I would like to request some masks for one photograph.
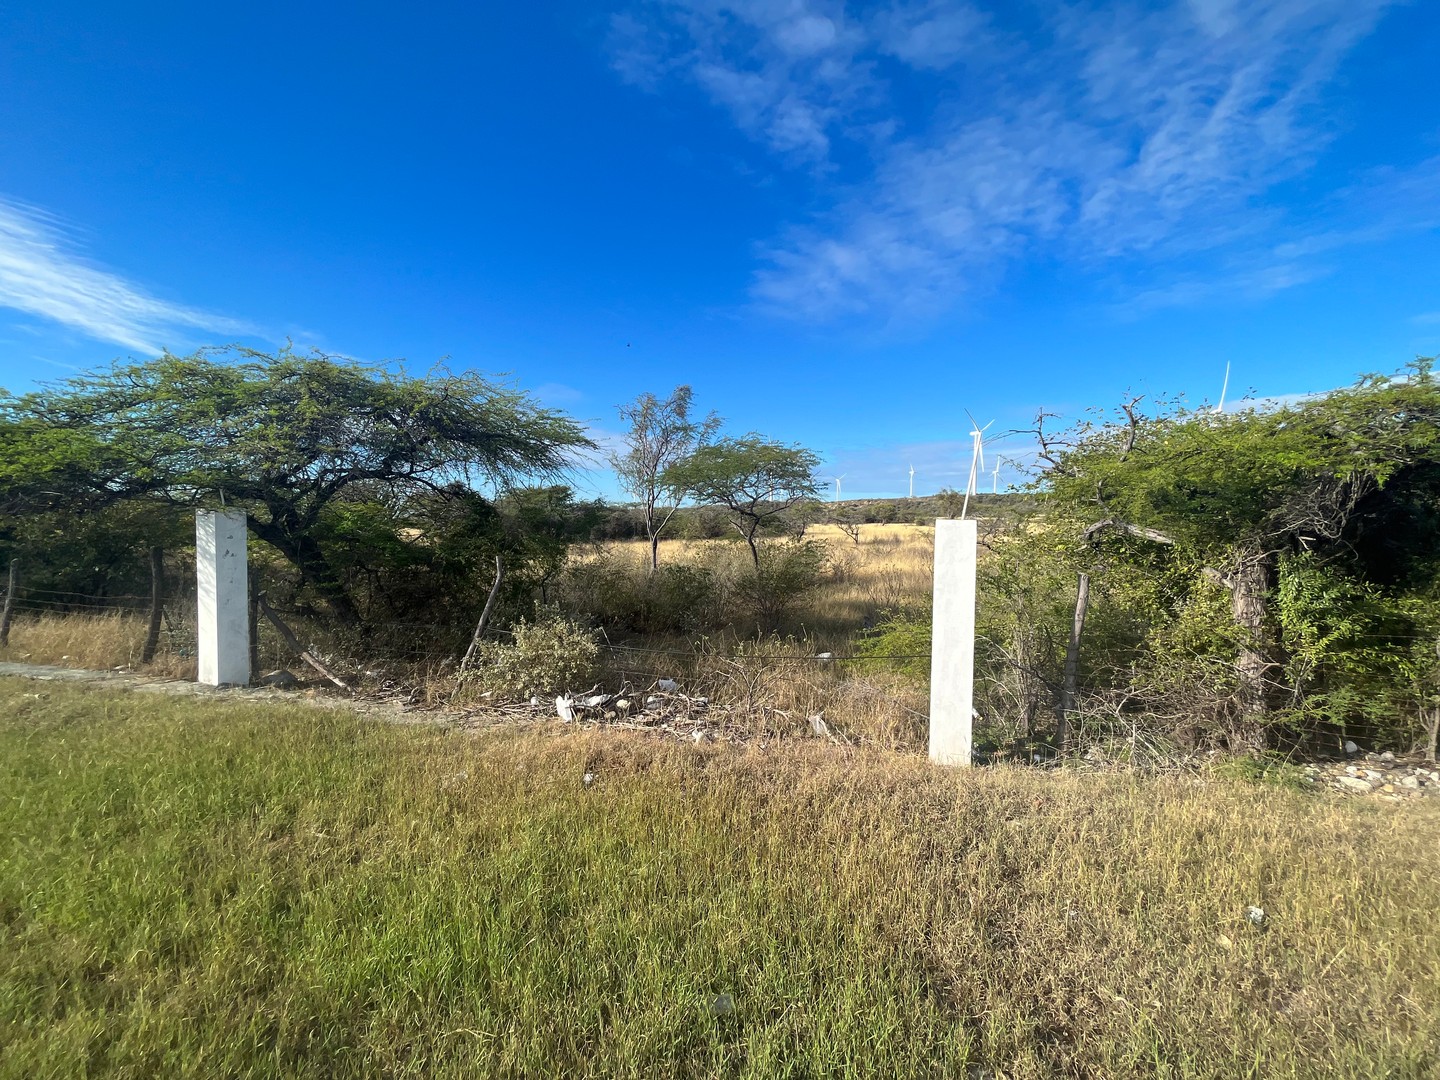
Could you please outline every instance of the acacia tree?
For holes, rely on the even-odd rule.
[[[724,506],[729,522],[746,542],[758,571],[760,564],[758,537],[763,527],[782,518],[793,507],[815,497],[819,489],[814,474],[819,462],[818,456],[806,448],[769,441],[754,433],[742,437],[725,439],[702,447],[667,471],[664,483],[692,492],[697,500]]]
[[[116,366],[18,397],[0,392],[0,448],[11,452],[0,465],[0,501],[13,509],[71,506],[98,507],[136,498],[180,506],[225,504],[245,508],[251,532],[282,554],[341,619],[354,620],[358,613],[318,536],[322,517],[354,491],[400,497],[453,484],[484,483],[501,490],[522,477],[554,478],[564,473],[572,451],[591,445],[575,420],[539,407],[525,393],[472,373],[439,372],[420,379],[318,353],[273,355],[237,348]]]
[[[1279,408],[1226,412],[1167,410],[1147,417],[1135,401],[1126,403],[1115,423],[1083,426],[1058,440],[1038,431],[1052,508],[1065,510],[1089,548],[1104,547],[1107,559],[1141,565],[1163,549],[1172,566],[1189,566],[1195,582],[1228,590],[1234,677],[1234,713],[1242,729],[1256,734],[1276,704],[1292,703],[1304,695],[1287,647],[1316,634],[1335,645],[1340,613],[1315,607],[1306,614],[1276,609],[1302,571],[1318,575],[1333,596],[1434,595],[1440,563],[1431,549],[1418,553],[1415,520],[1434,522],[1440,513],[1440,386],[1428,361],[1420,361],[1399,378],[1367,377],[1353,387]]]
[[[681,385],[664,401],[647,392],[633,402],[619,407],[619,415],[629,426],[624,439],[625,448],[610,455],[610,461],[624,490],[635,498],[640,506],[650,547],[650,568],[652,572],[658,567],[658,548],[662,533],[690,491],[684,486],[677,487],[669,478],[671,469],[708,442],[719,428],[721,420],[713,411],[701,421],[691,417],[693,393],[689,386]]]

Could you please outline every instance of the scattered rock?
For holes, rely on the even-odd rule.
[[[1338,761],[1312,763],[1305,771],[1314,781],[1348,793],[1373,793],[1376,797],[1397,799],[1440,796],[1440,787],[1430,778],[1435,775],[1426,763],[1387,751],[1383,753],[1366,755],[1367,766],[1359,767]]]
[[[299,680],[291,671],[284,669],[278,669],[263,676],[257,681],[259,685],[269,686],[279,689],[296,689],[299,685]]]

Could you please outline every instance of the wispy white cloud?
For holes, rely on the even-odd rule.
[[[92,264],[74,249],[57,220],[40,209],[0,197],[0,306],[57,322],[93,338],[143,352],[157,352],[161,346],[190,338],[196,330],[227,334],[245,334],[249,328],[236,320],[159,299],[117,274]]]
[[[1014,26],[1015,9],[985,10],[964,0],[897,0],[882,8],[852,9],[824,0],[678,0],[629,10],[612,21],[612,57],[623,78],[654,91],[685,81],[727,112],[741,130],[789,163],[821,177],[828,209],[763,244],[752,294],[767,308],[804,318],[941,310],[973,289],[989,287],[1017,259],[1034,252],[1103,269],[1130,261],[1158,267],[1218,257],[1233,290],[1289,288],[1315,274],[1276,244],[1364,243],[1366,183],[1413,207],[1434,199],[1428,167],[1369,179],[1345,195],[1358,223],[1337,233],[1265,202],[1275,185],[1308,172],[1337,130],[1320,107],[1337,68],[1352,47],[1370,33],[1393,0],[1180,0],[1162,5],[1081,3],[1057,5],[1031,26]],[[1192,302],[1207,291],[1178,277],[1134,290],[1138,303]]]

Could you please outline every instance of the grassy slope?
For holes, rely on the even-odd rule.
[[[936,772],[915,759],[787,744],[763,753],[545,730],[472,736],[367,723],[327,710],[208,703],[0,681],[0,1076],[51,1075],[955,1075],[972,1062],[1006,1075],[1434,1076],[1440,1067],[1440,894],[1434,810],[1312,798],[1265,788],[990,770]],[[1250,931],[1242,913],[1253,902],[1271,914],[1267,931]],[[733,995],[734,1015],[711,1015],[718,994]]]

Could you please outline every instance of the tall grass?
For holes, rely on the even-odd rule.
[[[807,530],[806,537],[823,543],[830,556],[819,587],[797,604],[781,630],[828,647],[848,646],[856,630],[890,612],[927,607],[931,598],[934,549],[934,527],[897,524],[861,524],[858,545],[835,525],[814,525]],[[742,544],[721,540],[674,540],[661,543],[661,564],[687,563],[704,565],[718,575],[748,573],[749,557]],[[649,543],[641,540],[608,542],[602,550],[610,556],[629,562],[638,573],[648,565]]]
[[[21,614],[16,618],[6,647],[0,647],[0,660],[41,664],[57,664],[84,669],[107,670],[118,668],[139,669],[148,626],[148,615],[125,611],[88,614]],[[193,653],[193,627],[189,627],[189,648],[174,649],[169,635],[162,636],[162,645],[152,663],[144,668],[148,673],[175,678],[194,678],[196,669]]]
[[[475,736],[364,723],[340,711],[154,699],[0,679],[0,1075],[831,1076],[1134,1076],[1433,1076],[1440,1067],[1440,895],[1434,810],[1333,801],[1262,788],[1002,770],[938,771],[911,757],[794,747],[782,754],[530,729]],[[1248,904],[1266,909],[1262,926],[1247,921]]]

